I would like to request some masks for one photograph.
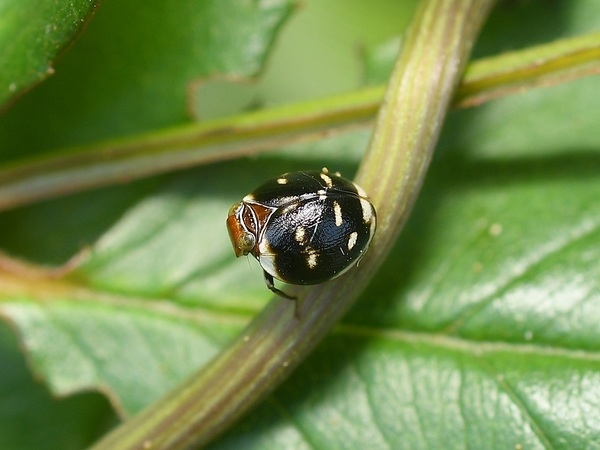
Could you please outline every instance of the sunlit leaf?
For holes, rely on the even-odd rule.
[[[597,405],[600,401],[599,305],[600,210],[598,78],[589,78],[569,84],[524,93],[450,116],[423,191],[406,228],[383,267],[352,311],[306,362],[254,412],[212,446],[216,448],[528,448],[597,448],[600,444]],[[326,166],[352,177],[367,136],[363,131],[268,156],[213,165],[36,205],[0,215],[0,247],[28,262],[20,263],[7,256],[0,258],[0,313],[13,327],[34,372],[54,394],[68,395],[85,390],[100,390],[123,417],[139,411],[200,367],[242,329],[269,297],[257,261],[235,258],[223,224],[229,207],[265,179],[290,170]],[[156,54],[144,53],[152,67],[167,67],[164,75],[150,71],[146,82],[131,42],[111,43],[105,48],[132,47],[105,72],[96,75],[99,65],[84,69],[97,82],[123,72],[133,77],[111,81],[112,88],[75,85],[68,112],[53,124],[66,135],[53,137],[39,149],[175,122],[183,117],[184,87],[193,76],[209,73],[188,67],[153,37]],[[499,51],[500,46],[515,48],[586,31],[600,13],[596,2],[503,4],[493,17],[476,51]],[[23,99],[13,116],[1,121],[9,140],[22,150],[42,138],[7,131],[9,123],[21,123],[32,105],[62,95],[74,74]],[[106,42],[111,34],[99,12],[90,25],[88,43],[79,40],[63,66],[68,75],[79,62],[94,59],[83,55],[93,42]],[[44,271],[36,263],[62,263],[75,254],[80,255],[65,272]],[[130,27],[132,35],[142,32],[141,21],[157,24],[147,7]],[[165,22],[173,24],[174,6],[161,6]],[[170,26],[159,34],[186,34]],[[260,67],[241,58],[249,73]],[[15,348],[0,355],[10,363]],[[44,120],[40,129],[47,133],[53,125]],[[138,124],[122,120],[139,113]],[[76,107],[78,94],[91,95]],[[507,23],[528,33],[507,31]],[[265,39],[270,43],[276,27],[271,27]],[[163,84],[172,75],[177,88]]]
[[[0,71],[0,110],[6,101],[34,84],[38,83],[54,73],[53,63],[62,50],[67,46],[90,18],[98,5],[98,1],[82,0],[67,2],[41,2],[33,0],[1,0],[0,5],[0,60],[2,64]]]

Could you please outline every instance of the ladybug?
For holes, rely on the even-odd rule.
[[[290,284],[301,285],[317,284],[336,278],[357,264],[367,250],[376,229],[376,211],[363,189],[354,183],[324,168],[320,171],[307,171],[289,172],[266,182],[230,208],[226,223],[236,256],[251,254],[257,259],[262,268],[266,285],[272,291],[285,298],[296,299],[274,287],[274,278]]]

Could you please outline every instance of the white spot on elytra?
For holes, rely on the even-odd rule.
[[[317,193],[319,196],[319,200],[325,200],[327,196],[325,190],[318,190]]]
[[[302,243],[305,241],[306,237],[306,235],[305,228],[301,226],[298,226],[295,231],[295,239],[298,243]]]
[[[316,267],[317,265],[317,253],[315,250],[311,249],[308,253],[308,255],[306,261],[309,268],[312,269]]]
[[[368,197],[366,193],[361,187],[354,183],[353,182],[355,189],[356,189],[358,194],[361,197],[366,198]]]
[[[336,226],[340,227],[343,223],[342,212],[340,204],[336,201],[333,202],[334,212],[335,222]]]
[[[352,232],[349,237],[348,244],[348,249],[350,252],[355,245],[357,241],[358,233],[356,232]]]
[[[372,207],[369,201],[366,200],[361,198],[360,200],[362,211],[363,219],[364,223],[370,223],[373,217],[373,214]]]
[[[332,188],[333,187],[333,183],[331,177],[329,177],[326,173],[322,173],[321,172],[320,177],[325,183],[328,188]]]
[[[278,178],[276,181],[278,184],[283,185],[287,184],[288,182],[288,180],[284,178]]]

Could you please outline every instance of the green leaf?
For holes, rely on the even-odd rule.
[[[122,415],[132,414],[167,392],[213,356],[239,326],[228,325],[229,317],[213,317],[207,313],[187,316],[158,302],[148,306],[141,301],[137,307],[129,296],[124,302],[113,296],[114,304],[96,299],[90,300],[72,293],[61,298],[54,297],[50,308],[37,304],[33,298],[3,304],[2,310],[19,329],[23,342],[32,354],[32,363],[48,382],[52,391],[64,395],[95,388],[105,392]]]
[[[53,63],[59,54],[73,39],[94,12],[98,5],[98,1],[82,0],[68,2],[41,2],[33,0],[1,0],[0,5],[0,59],[3,63],[0,72],[0,111],[5,102],[24,90],[40,82],[54,73]]]
[[[344,321],[290,379],[212,448],[423,448],[599,448],[598,418],[600,358],[598,354],[600,229],[598,131],[600,92],[596,77],[565,85],[530,92],[450,115],[438,153],[412,217],[381,271]],[[235,260],[223,225],[228,208],[265,179],[286,171],[325,165],[351,177],[356,167],[356,151],[349,158],[342,150],[365,142],[364,131],[270,156],[219,164],[23,208],[0,215],[0,246],[7,252],[32,262],[57,263],[84,249],[68,273],[58,273],[3,257],[0,261],[0,314],[13,324],[35,373],[58,396],[93,389],[103,392],[122,416],[130,415],[164,394],[211,358],[259,310],[268,297],[256,260]],[[176,31],[173,5],[156,8],[169,27],[142,27],[143,21],[156,24],[160,18],[150,19],[151,6],[137,6],[119,18],[117,3],[106,2],[107,18],[99,11],[83,37],[61,63],[64,71],[32,93],[2,119],[2,158],[183,121],[184,91],[191,77],[210,73],[183,64],[190,54],[174,55],[167,49],[181,47],[187,25]],[[513,48],[588,31],[600,12],[594,1],[547,6],[534,2],[500,6],[480,44],[480,51],[495,51],[502,45]],[[106,423],[106,410],[96,404],[73,432],[87,437],[67,449],[85,445]],[[150,44],[139,55],[124,37],[111,43],[110,33],[125,33],[123,24],[131,22],[129,37],[144,33]],[[0,380],[25,380],[23,372],[8,376],[16,348],[14,342],[0,354]],[[15,414],[11,394],[27,399],[28,386],[16,390],[2,389],[3,415]],[[49,430],[56,425],[31,413],[18,418],[23,427]],[[0,447],[14,448],[9,422],[0,424]],[[249,75],[255,73],[264,52],[243,63]],[[97,400],[65,405],[65,418]],[[64,103],[66,116],[49,121],[51,107]],[[39,128],[28,137],[24,127],[28,112]],[[178,44],[170,47],[162,40],[172,32]],[[77,82],[77,66],[82,68],[86,82]],[[131,49],[115,58],[118,46]],[[104,42],[103,52],[88,52]],[[20,444],[18,448],[37,448],[32,444]]]
[[[86,393],[75,395],[65,399],[52,398],[46,388],[37,380],[33,379],[18,348],[15,337],[5,324],[0,324],[0,358],[2,365],[0,372],[0,422],[5,425],[0,428],[0,447],[8,449],[33,450],[42,448],[71,449],[79,449],[87,446],[105,432],[108,427],[114,425],[115,419],[107,400],[98,393]]]
[[[598,362],[573,352],[562,352],[531,346],[513,346],[494,343],[466,344],[463,340],[394,331],[381,331],[345,328],[330,339],[288,381],[258,409],[211,448],[234,449],[242,445],[251,448],[404,448],[408,449],[435,448],[566,448],[595,448],[599,441],[597,416],[592,405],[597,404]],[[569,386],[579,388],[576,396],[567,392]]]
[[[24,155],[167,126],[186,121],[189,96],[201,81],[218,76],[227,76],[241,79],[256,76],[264,63],[276,33],[294,8],[293,0],[277,0],[270,2],[250,2],[242,0],[166,2],[151,0],[143,3],[128,1],[103,3],[83,35],[74,45],[67,56],[56,65],[56,75],[25,98],[0,120],[0,139],[4,144],[0,157],[4,158]]]

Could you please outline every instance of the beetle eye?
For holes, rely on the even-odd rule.
[[[237,244],[240,250],[246,255],[254,248],[256,242],[256,238],[252,233],[246,232],[242,232],[238,239]]]

